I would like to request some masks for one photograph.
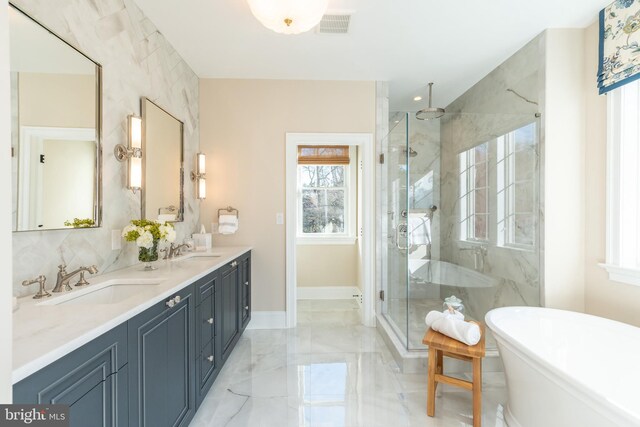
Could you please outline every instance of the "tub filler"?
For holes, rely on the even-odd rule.
[[[508,393],[508,400],[504,413],[505,419],[509,427],[572,427],[640,426],[640,394],[637,389],[640,382],[640,328],[610,320],[580,313],[545,308],[525,307],[506,307],[492,310],[485,316],[486,324],[493,333],[504,364]]]

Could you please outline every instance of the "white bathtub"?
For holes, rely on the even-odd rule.
[[[504,364],[508,390],[508,401],[505,410],[505,419],[510,427],[573,427],[640,426],[640,328],[598,317],[566,311],[543,308],[525,307],[507,307],[491,310],[485,317],[487,326],[493,333]]]

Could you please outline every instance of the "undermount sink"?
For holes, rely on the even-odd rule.
[[[80,304],[114,304],[151,289],[161,283],[165,279],[155,278],[153,279],[116,279],[85,287],[81,289],[77,289],[68,293],[46,300],[37,305],[56,305],[67,304],[71,305]]]
[[[187,260],[197,261],[208,260],[221,257],[222,255],[218,253],[202,252],[195,252],[191,253],[188,253],[184,255],[179,257],[173,258],[173,261],[189,261]]]

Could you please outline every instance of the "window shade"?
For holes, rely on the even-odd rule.
[[[298,146],[298,164],[328,164],[333,165],[348,164],[350,163],[349,146]]]
[[[598,73],[598,85],[600,94],[604,93],[640,78],[640,55],[638,48],[640,41],[640,0],[617,0],[600,12],[599,68]]]

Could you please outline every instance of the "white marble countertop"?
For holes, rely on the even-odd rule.
[[[123,269],[87,278],[91,285],[65,293],[55,294],[51,297],[35,300],[30,296],[19,299],[19,309],[13,313],[13,365],[12,380],[14,384],[124,322],[153,305],[169,297],[194,281],[221,267],[250,250],[250,247],[216,247],[207,252],[220,256],[196,257],[206,253],[202,252],[189,253],[174,260],[156,262],[157,270],[143,272],[143,265],[139,264]],[[140,292],[116,303],[87,304],[82,303],[53,305],[54,299],[63,297],[76,293],[86,292],[92,287],[96,288],[108,281],[159,282],[158,284],[142,286]],[[56,279],[48,278],[47,287],[49,291]],[[70,284],[77,281],[77,275]],[[70,266],[70,271],[78,266]]]

